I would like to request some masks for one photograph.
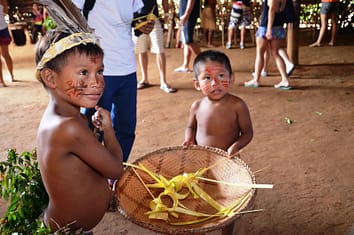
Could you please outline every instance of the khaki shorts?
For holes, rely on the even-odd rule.
[[[147,52],[150,48],[151,53],[160,54],[164,52],[163,31],[163,29],[161,23],[159,19],[157,19],[156,18],[154,27],[150,34],[143,34],[138,37],[134,36],[133,38],[135,45],[135,53],[137,54]]]

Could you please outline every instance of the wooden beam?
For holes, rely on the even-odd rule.
[[[293,23],[288,23],[287,28],[287,53],[289,57],[289,59],[296,65],[300,64],[299,63],[299,42],[298,44],[299,38],[298,39],[299,29],[299,25],[300,5],[300,0],[293,0],[294,8],[296,12],[297,18],[297,20]]]

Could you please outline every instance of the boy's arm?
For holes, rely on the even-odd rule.
[[[189,116],[187,124],[185,131],[185,139],[182,145],[185,146],[193,145],[196,144],[196,136],[197,124],[196,115],[197,105],[196,103],[197,102],[193,103],[191,107]]]
[[[115,132],[113,128],[110,114],[111,113],[106,110],[98,106],[96,106],[96,111],[94,115],[92,117],[92,121],[93,125],[103,133],[103,137],[104,145],[107,149],[108,151],[114,155],[119,157],[120,161],[122,161],[122,159],[123,153],[120,145],[117,139],[116,140]]]
[[[75,155],[91,168],[106,178],[115,179],[120,178],[123,172],[122,155],[122,151],[119,144],[111,130],[108,127],[103,129],[106,142],[107,142],[105,146],[100,143],[90,129],[77,120],[73,119],[65,123],[61,130],[62,135],[67,138],[62,138],[63,146],[67,146],[67,151]],[[106,123],[103,118],[101,123]]]
[[[242,101],[237,104],[237,109],[238,123],[240,131],[240,136],[237,141],[234,142],[228,149],[228,153],[230,156],[238,152],[244,147],[252,140],[253,136],[253,129],[249,111],[247,106],[245,102]]]

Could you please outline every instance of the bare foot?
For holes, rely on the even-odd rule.
[[[273,86],[276,88],[284,87],[288,87],[289,86],[289,82],[287,81],[281,81],[281,82]]]
[[[208,44],[207,47],[210,48],[215,48],[216,46],[212,44]]]
[[[0,87],[6,87],[6,84],[4,83],[0,83]]]
[[[321,44],[316,42],[314,43],[309,45],[309,47],[321,47]]]
[[[334,46],[334,42],[329,42],[328,45],[332,47]]]

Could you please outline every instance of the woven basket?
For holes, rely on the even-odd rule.
[[[204,174],[203,177],[227,182],[238,183],[255,183],[255,179],[253,174],[245,163],[240,158],[229,159],[226,152],[222,150],[214,148],[201,146],[191,146],[187,148],[180,146],[163,148],[145,155],[132,164],[141,163],[151,171],[164,176],[168,179],[183,173],[193,173],[200,169],[216,164]],[[117,192],[119,203],[119,211],[129,220],[138,225],[153,231],[166,234],[193,234],[209,232],[215,230],[220,229],[238,218],[238,214],[231,217],[219,217],[208,220],[204,222],[190,225],[171,225],[163,220],[150,219],[144,213],[150,211],[149,204],[152,199],[152,197],[134,172],[131,167],[127,167],[122,177],[117,184]],[[235,201],[247,192],[251,192],[247,200],[238,211],[244,210],[248,206],[255,195],[255,190],[248,188],[208,182],[199,180],[199,186],[210,195],[213,199],[226,206]],[[217,211],[201,199],[193,199],[191,196],[182,200],[183,205],[192,210],[205,213],[213,214]],[[197,217],[180,214],[179,219],[169,216],[170,222],[181,222],[190,221],[198,219]],[[145,173],[140,170],[136,170],[145,183],[155,183],[153,179]],[[150,189],[156,198],[162,190],[157,189]]]

